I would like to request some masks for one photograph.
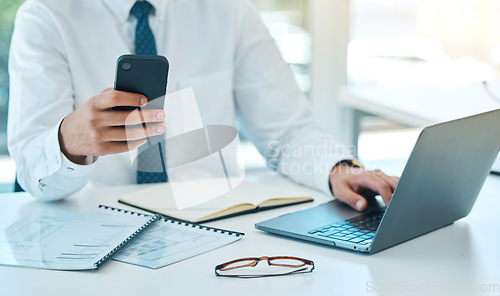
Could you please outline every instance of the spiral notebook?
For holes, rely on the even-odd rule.
[[[163,219],[159,215],[151,216],[100,205],[97,209],[86,212],[73,212],[52,207],[41,209],[7,227],[0,234],[0,265],[5,265],[58,270],[80,270],[95,269],[111,258],[119,261],[151,268],[157,268],[197,255],[233,242],[241,238],[242,233],[235,232]]]

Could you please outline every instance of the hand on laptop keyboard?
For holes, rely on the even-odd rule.
[[[334,167],[329,178],[331,190],[336,199],[349,205],[353,208],[359,211],[365,210],[368,204],[367,199],[380,195],[386,205],[388,204],[399,180],[399,177],[388,176],[379,170],[367,170],[363,168],[355,167],[345,164],[341,164]]]

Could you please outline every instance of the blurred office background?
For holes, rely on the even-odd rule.
[[[437,86],[451,89],[480,83],[484,81],[491,82],[491,94],[500,96],[499,78],[500,60],[500,0],[254,0],[261,13],[264,22],[269,29],[286,61],[294,72],[297,82],[310,101],[320,122],[324,128],[334,133],[344,142],[358,145],[359,156],[363,159],[406,158],[410,152],[421,126],[410,125],[365,112],[360,119],[360,125],[353,128],[353,111],[339,100],[339,94],[347,88],[366,87],[428,87]],[[6,148],[6,128],[8,101],[8,77],[7,68],[8,52],[14,17],[21,0],[1,0],[0,5],[0,192],[11,191],[16,167],[9,157]],[[257,169],[265,166],[265,162],[252,145],[246,141],[243,148],[246,166],[250,169]],[[476,101],[472,98],[464,104],[474,105]],[[359,136],[353,132],[358,127]]]

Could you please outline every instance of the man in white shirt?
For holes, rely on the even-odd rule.
[[[136,183],[136,173],[126,152],[144,144],[144,139],[137,138],[127,142],[123,126],[128,112],[110,110],[115,106],[143,106],[146,101],[141,95],[115,91],[109,88],[113,83],[116,59],[123,54],[134,52],[134,34],[137,21],[130,11],[136,0],[27,0],[20,8],[16,18],[10,54],[9,150],[17,165],[19,184],[37,198],[47,200],[63,198],[83,187],[90,180],[95,186],[129,184]],[[290,70],[281,57],[273,40],[262,23],[256,10],[249,0],[149,0],[152,10],[149,16],[149,24],[154,35],[158,54],[168,57],[170,65],[168,92],[193,86],[202,118],[205,124],[233,125],[237,118],[241,121],[243,128],[272,166],[291,179],[329,194],[359,210],[366,208],[366,200],[358,193],[365,192],[378,193],[388,202],[397,183],[397,178],[387,176],[379,171],[366,171],[348,159],[353,156],[338,149],[335,140],[317,126],[307,101],[296,85]],[[145,113],[144,120],[150,123],[150,132],[160,134],[165,132],[163,110],[150,110]],[[325,147],[328,153],[305,153],[310,146]],[[293,165],[302,169],[291,170]]]

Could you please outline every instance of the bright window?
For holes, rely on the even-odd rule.
[[[494,0],[351,0],[351,15],[348,72],[351,84],[368,83],[399,85],[413,84],[424,85],[459,86],[489,80],[497,80],[500,63],[500,1]]]

